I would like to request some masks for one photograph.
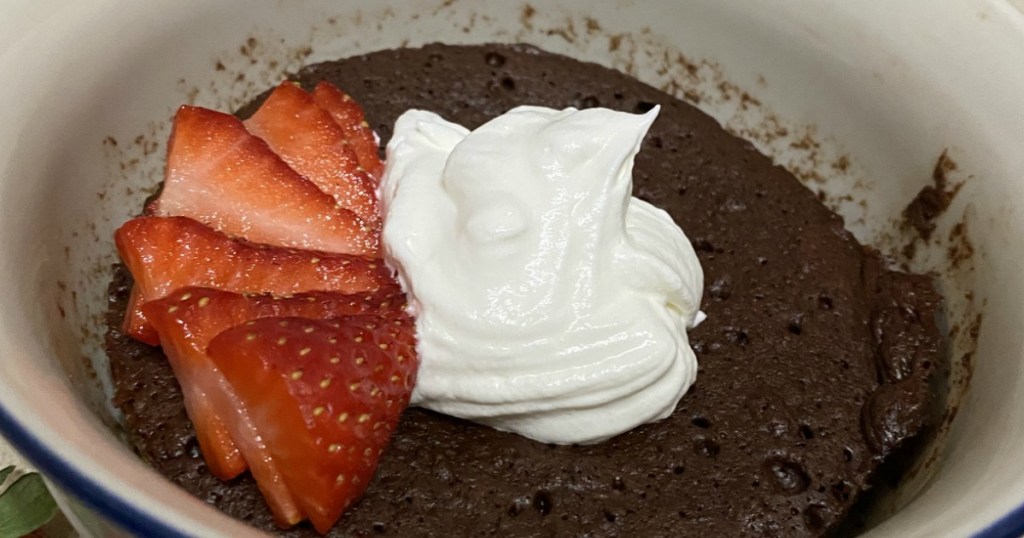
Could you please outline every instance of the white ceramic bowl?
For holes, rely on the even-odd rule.
[[[114,257],[110,233],[137,209],[159,177],[169,117],[179,103],[189,101],[225,110],[255,95],[303,63],[391,47],[429,42],[523,41],[618,68],[699,101],[702,108],[804,178],[844,215],[857,237],[897,256],[907,237],[896,224],[901,210],[924,185],[943,150],[958,164],[950,179],[964,185],[939,223],[935,241],[920,247],[910,266],[938,273],[953,333],[955,419],[917,476],[891,501],[899,510],[871,532],[886,536],[1018,535],[1024,528],[1024,277],[1024,212],[1017,207],[1024,198],[1024,21],[1019,0],[860,2],[672,0],[538,1],[532,6],[505,0],[355,1],[351,0],[174,2],[3,0],[0,24],[0,266],[6,282],[0,290],[0,430],[48,474],[81,530],[97,535],[240,536],[253,532],[179,490],[136,459],[115,433],[116,417],[108,405],[106,368],[101,349],[105,287]],[[954,264],[948,256],[964,257],[968,244],[949,232],[960,223],[974,254]]]

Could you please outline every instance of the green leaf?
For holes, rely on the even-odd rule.
[[[10,474],[14,471],[14,465],[1,469],[0,470],[0,486],[2,486],[5,481]]]
[[[19,478],[5,491],[0,496],[0,538],[18,538],[30,533],[47,523],[57,512],[57,507],[40,475],[36,473],[29,473]],[[5,469],[0,472],[0,477],[5,478],[10,473],[10,469]]]

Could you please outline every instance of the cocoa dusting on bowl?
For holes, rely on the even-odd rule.
[[[949,173],[957,169],[957,164],[948,156],[948,151],[944,150],[937,161],[932,174],[933,183],[924,187],[903,211],[904,227],[916,230],[918,236],[925,242],[929,241],[936,227],[935,221],[946,211],[953,199],[962,187],[964,183],[951,184],[949,180]],[[913,242],[907,247],[912,248]],[[913,258],[912,254],[907,258]]]

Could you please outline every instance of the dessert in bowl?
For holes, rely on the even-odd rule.
[[[785,532],[819,534],[847,524],[867,485],[899,476],[894,453],[905,452],[935,423],[942,341],[934,322],[939,303],[926,278],[884,271],[876,254],[859,247],[813,193],[693,108],[617,72],[523,45],[435,45],[376,53],[304,67],[295,78],[312,93],[285,82],[243,112],[246,125],[303,174],[318,176],[274,136],[274,128],[329,124],[314,98],[333,83],[351,90],[389,150],[379,189],[383,213],[382,252],[401,280],[416,321],[417,354],[400,353],[393,362],[420,361],[412,405],[480,423],[490,429],[420,411],[407,411],[380,459],[375,479],[337,528],[340,533],[388,530],[433,534],[451,525],[465,532],[524,534],[537,527],[568,536],[592,531],[613,534]],[[268,493],[269,471],[251,463],[263,461],[231,416],[240,407],[258,424],[262,398],[225,404],[195,394],[242,394],[253,381],[230,368],[226,349],[203,336],[252,317],[339,315],[331,300],[311,312],[307,298],[281,300],[273,313],[254,303],[249,314],[220,316],[221,294],[189,288],[141,306],[160,338],[147,338],[131,319],[121,326],[128,285],[119,278],[113,287],[109,354],[116,393],[132,443],[153,466],[200,498],[267,530],[274,528],[251,479],[239,474],[210,416],[222,417],[278,521],[295,522],[280,494]],[[194,135],[196,110],[185,106],[176,114],[164,187],[146,209],[152,215],[187,215],[222,230],[231,228],[221,216],[276,188],[270,181],[259,189],[230,187],[249,174],[236,156],[259,144],[215,144],[214,123]],[[238,264],[231,280],[207,278],[233,257],[215,258],[183,228],[175,240],[146,241],[146,228],[175,221],[148,216],[131,220],[116,232],[118,249],[143,298],[158,299],[167,291],[151,292],[163,274],[200,274],[174,285],[208,285],[237,292],[336,290],[321,280],[306,285],[299,269],[331,263],[325,252],[291,269],[292,251],[259,250],[265,255],[279,252],[250,284],[250,262]],[[341,436],[304,450],[310,469],[363,447]],[[357,410],[329,398],[305,421],[348,424]],[[283,370],[293,385],[319,381],[326,374],[295,363]],[[167,204],[210,189],[221,184],[215,213],[204,203]],[[379,271],[362,271],[350,263],[330,271],[378,286]],[[247,328],[253,340],[292,345],[301,335],[263,333]],[[182,420],[168,368],[173,366],[195,433]],[[230,389],[205,381],[208,362],[220,365]],[[224,138],[236,141],[241,123],[225,114],[204,112],[233,126]],[[589,110],[516,107],[521,102],[560,107],[586,100]],[[355,382],[339,370],[326,373],[327,388]],[[346,365],[346,338],[341,334],[330,354]],[[697,328],[705,271],[713,281]],[[230,163],[226,177],[207,173],[211,161]],[[280,266],[287,288],[262,283]],[[318,225],[303,226],[311,239],[334,236]],[[702,362],[698,381],[687,328]],[[162,345],[162,352],[124,337],[124,333]],[[264,422],[255,429],[273,432],[289,428]],[[350,472],[317,470],[327,481]],[[310,478],[287,489],[314,491]],[[197,443],[204,457],[179,450]],[[777,245],[763,240],[769,222]],[[291,391],[327,395],[316,386]],[[265,434],[269,451],[282,443]],[[310,342],[309,357],[322,348]]]
[[[950,148],[950,155],[957,163],[961,173],[987,177],[1007,177],[1014,163],[997,158],[986,161],[984,166],[973,161],[971,152],[957,148],[962,140],[990,141],[992,137],[969,137],[959,130],[948,131],[941,137],[939,131],[927,128],[930,114],[915,116],[911,112],[918,109],[902,102],[897,108],[903,115],[898,116],[903,126],[920,126],[912,131],[929,134],[921,135],[926,138],[934,136],[934,140],[920,140],[917,151],[892,151],[891,147],[887,153],[874,145],[890,146],[890,141],[882,142],[882,136],[891,132],[878,126],[865,131],[859,137],[852,134],[855,130],[851,126],[859,123],[850,118],[850,103],[862,104],[860,98],[839,91],[828,92],[828,98],[836,100],[819,103],[817,107],[802,103],[803,111],[821,108],[820,116],[811,116],[808,112],[794,112],[802,109],[792,102],[787,109],[787,101],[772,92],[786,93],[783,89],[792,90],[792,87],[787,87],[786,75],[793,75],[792,71],[798,68],[786,65],[776,65],[766,59],[755,68],[738,60],[745,55],[737,54],[729,57],[729,43],[736,43],[735,39],[725,40],[695,30],[686,39],[692,39],[692,42],[684,40],[670,47],[669,43],[657,41],[672,33],[667,30],[659,33],[657,23],[633,21],[638,25],[631,29],[619,27],[624,21],[614,22],[615,18],[604,18],[599,7],[591,14],[569,19],[569,12],[552,7],[543,10],[516,6],[514,10],[511,7],[486,6],[490,8],[491,16],[485,17],[483,7],[477,6],[478,19],[470,26],[470,11],[459,11],[458,3],[451,6],[439,6],[439,12],[432,15],[429,9],[417,14],[407,14],[413,20],[420,21],[418,26],[398,23],[400,10],[389,12],[382,7],[380,13],[369,8],[360,11],[358,16],[335,5],[333,9],[327,9],[328,6],[305,5],[301,8],[278,12],[266,7],[267,11],[255,10],[252,16],[257,19],[247,20],[238,37],[249,38],[249,32],[260,25],[257,18],[278,19],[276,28],[286,38],[291,24],[294,24],[296,29],[293,31],[301,33],[300,26],[307,29],[315,27],[323,28],[319,31],[330,33],[332,27],[338,31],[330,36],[314,34],[313,49],[317,59],[330,59],[379,48],[388,48],[405,44],[419,44],[441,38],[433,33],[438,30],[438,25],[448,25],[453,13],[460,13],[467,18],[465,21],[469,37],[452,41],[493,42],[495,40],[535,42],[547,49],[571,53],[576,57],[608,63],[610,57],[622,59],[629,55],[629,51],[637,52],[632,67],[640,79],[659,84],[658,68],[671,64],[662,76],[676,80],[685,85],[678,88],[680,93],[690,92],[692,98],[700,98],[705,109],[718,114],[719,121],[728,122],[729,101],[716,102],[715,95],[708,90],[708,85],[701,86],[697,79],[689,79],[693,70],[694,77],[703,77],[714,82],[715,73],[711,63],[683,62],[687,58],[706,58],[716,60],[725,73],[730,73],[729,79],[744,88],[749,88],[745,98],[743,92],[728,84],[723,84],[727,94],[731,88],[737,100],[731,103],[739,106],[740,113],[736,117],[743,117],[743,105],[750,109],[758,108],[753,105],[755,99],[763,103],[770,103],[777,113],[803,123],[815,123],[822,139],[833,137],[844,143],[840,146],[850,154],[845,166],[838,152],[834,159],[826,158],[825,166],[839,169],[862,167],[871,174],[865,173],[863,177],[900,177],[903,181],[879,181],[875,185],[862,185],[855,189],[852,187],[855,182],[853,178],[849,178],[848,190],[852,192],[840,192],[842,181],[845,176],[838,171],[829,175],[831,181],[824,186],[847,217],[847,224],[863,238],[884,248],[885,242],[880,239],[886,230],[887,224],[900,216],[903,208],[914,198],[914,195],[931,179],[931,172],[939,155],[946,147]],[[73,163],[77,173],[83,177],[95,177],[93,192],[88,202],[84,197],[72,194],[76,191],[64,189],[53,199],[67,202],[68,211],[60,213],[60,219],[67,220],[68,242],[59,241],[34,248],[43,257],[25,258],[22,263],[38,262],[51,254],[53,260],[60,260],[65,255],[64,247],[67,246],[67,263],[58,263],[57,265],[39,265],[45,269],[34,273],[35,288],[26,287],[24,289],[49,289],[60,294],[59,282],[69,289],[67,296],[62,296],[60,305],[69,317],[65,319],[60,318],[60,312],[54,305],[44,310],[44,304],[24,311],[36,312],[36,317],[27,319],[50,320],[54,327],[67,327],[64,332],[45,332],[55,335],[46,345],[52,347],[55,355],[66,358],[68,368],[76,367],[80,354],[72,351],[82,348],[76,339],[70,339],[68,335],[73,334],[71,327],[89,327],[90,319],[83,315],[88,312],[102,312],[105,306],[100,298],[104,293],[105,280],[109,279],[109,274],[90,274],[86,269],[72,273],[70,267],[86,267],[99,260],[99,266],[112,261],[109,243],[105,251],[101,245],[95,245],[88,240],[89,229],[70,225],[85,222],[102,223],[103,218],[110,219],[106,230],[99,230],[96,237],[101,237],[103,242],[109,237],[109,233],[141,205],[142,194],[134,195],[134,198],[122,196],[126,184],[134,189],[156,184],[157,177],[146,177],[142,170],[132,168],[134,134],[140,133],[139,125],[124,118],[116,124],[109,123],[117,115],[104,110],[103,117],[107,123],[97,123],[92,116],[82,120],[81,128],[89,127],[110,126],[110,129],[103,129],[104,134],[98,141],[99,149],[93,148],[92,153],[88,149],[61,138],[54,139],[54,145],[62,148],[82,148],[73,150],[78,157],[64,161],[40,160],[49,164],[40,168],[36,173],[53,172],[53,177],[67,177],[69,170],[56,170],[61,162]],[[187,49],[189,55],[195,54],[195,59],[181,58],[175,67],[180,69],[172,75],[167,62],[155,62],[160,65],[152,80],[147,77],[134,79],[129,90],[124,83],[104,88],[96,87],[96,93],[101,89],[110,103],[124,104],[131,118],[144,113],[146,118],[153,118],[152,111],[161,108],[169,113],[181,100],[183,95],[187,98],[192,88],[189,82],[221,77],[225,79],[225,85],[231,85],[239,91],[234,95],[220,94],[226,101],[219,103],[208,93],[204,103],[202,91],[194,96],[203,103],[230,109],[274,85],[283,70],[297,70],[297,63],[290,66],[279,63],[287,59],[287,52],[301,51],[304,44],[286,40],[286,44],[291,45],[280,51],[281,55],[275,56],[276,52],[259,49],[272,48],[268,43],[276,43],[276,36],[260,35],[249,44],[246,39],[237,40],[234,44],[223,43],[217,46],[216,37],[235,26],[218,21],[218,32],[211,32],[206,38],[212,41],[205,44],[198,42]],[[85,426],[96,424],[96,416],[103,416],[83,411],[81,407],[67,407],[80,415],[71,415],[71,417],[82,417],[82,420],[68,420],[68,423],[49,424],[67,435],[77,430],[84,436],[75,451],[79,455],[79,461],[91,461],[98,464],[96,458],[112,449],[124,459],[122,463],[114,463],[114,460],[105,460],[103,467],[113,470],[113,475],[91,477],[93,466],[87,466],[85,473],[90,474],[90,479],[95,478],[97,484],[96,494],[87,500],[94,506],[100,505],[111,510],[108,513],[118,517],[122,525],[132,525],[132,519],[123,517],[125,504],[109,496],[112,491],[124,492],[132,490],[116,489],[110,481],[119,483],[126,481],[141,491],[146,489],[147,493],[131,503],[131,509],[157,517],[156,521],[173,519],[176,525],[185,526],[185,532],[208,534],[206,527],[187,527],[187,525],[225,525],[224,529],[232,528],[230,521],[219,517],[182,495],[171,486],[159,482],[152,482],[153,474],[131,458],[129,451],[118,447],[111,439],[102,435],[103,429]],[[947,254],[950,245],[941,243],[956,234],[951,233],[963,216],[975,251],[988,252],[984,246],[986,241],[1003,236],[988,234],[982,223],[971,219],[977,219],[977,210],[965,208],[969,199],[975,208],[986,200],[993,202],[1007,199],[1007,196],[979,189],[983,188],[968,181],[954,199],[944,218],[938,221],[938,228],[931,243],[919,245],[916,261],[921,269],[941,269],[942,267],[948,267],[941,273],[943,293],[947,300],[947,308],[950,310],[950,325],[958,327],[966,335],[972,318],[963,314],[970,311],[964,298],[964,292],[973,292],[973,299],[979,308],[984,298],[988,297],[986,312],[1006,297],[996,298],[984,292],[985,289],[974,285],[984,280],[978,280],[977,271],[997,270],[1000,266],[990,258],[985,262],[993,265],[974,263],[974,273],[966,271],[970,263],[959,264],[957,267],[942,265],[942,259],[932,257],[934,253]],[[703,24],[710,24],[708,21],[728,23],[728,27],[739,28],[744,22],[752,29],[746,35],[748,39],[767,39],[766,43],[777,42],[782,52],[786,46],[794,46],[793,41],[779,40],[780,34],[771,34],[769,23],[779,22],[763,14],[737,13],[722,8],[720,11],[702,4],[687,4],[684,11],[675,12],[675,20],[701,20]],[[935,466],[937,478],[924,491],[923,495],[886,522],[878,531],[901,524],[903,518],[911,518],[929,499],[942,498],[944,480],[950,480],[947,476],[957,476],[966,481],[965,477],[956,474],[957,450],[966,450],[968,445],[957,443],[956,425],[963,421],[980,429],[984,422],[966,422],[965,418],[971,416],[971,399],[961,406],[948,445],[950,448],[947,457]],[[366,22],[377,14],[386,20],[392,20],[394,27],[403,27],[403,37],[392,42],[364,40],[357,47],[350,42],[345,42],[346,36],[352,39],[353,29],[363,24],[374,24]],[[16,186],[6,183],[5,209],[17,207],[18,204],[8,206],[18,200],[25,202],[24,207],[43,207],[31,205],[32,200],[42,204],[41,192],[20,183]],[[267,80],[254,81],[244,78],[241,83],[235,82],[237,74],[230,71],[251,65],[267,66],[275,62],[282,70],[267,75]],[[987,508],[999,513],[971,528],[982,528],[1012,508],[1014,499],[1010,493],[995,497],[998,501],[991,501]],[[148,147],[149,142],[161,140],[166,136],[166,131],[156,132],[150,137],[141,137],[140,154],[149,152],[153,169],[158,169],[162,156]],[[77,8],[82,11],[77,13],[74,9],[59,15],[49,22],[61,29],[60,24],[67,24],[73,19],[80,20],[87,15],[97,16],[88,6]],[[48,385],[46,376],[30,376],[39,365],[21,370],[19,375],[32,380],[32,385],[40,389],[53,389],[56,381],[51,377]],[[974,382],[977,382],[982,372],[986,371],[981,365],[984,364],[981,358],[985,357],[986,339],[989,333],[984,324],[980,333],[979,352],[975,356],[977,369],[974,371]],[[44,225],[43,221],[31,220],[25,212],[12,211],[12,223],[33,222],[31,228],[17,228],[25,233]],[[988,22],[991,25],[1011,24],[1013,12],[990,11],[987,20],[995,19],[997,22]],[[960,358],[969,348],[965,347],[969,338],[953,335],[954,358]],[[185,516],[168,518],[159,514],[166,514],[163,508],[157,509],[154,502],[156,499],[161,499],[160,505],[180,507]],[[824,62],[805,64],[804,69],[810,65],[821,69],[814,71],[816,78],[822,76],[821,73],[829,73],[830,57],[818,58]],[[893,109],[887,107],[896,105],[885,99],[895,99],[891,93],[878,100],[877,109],[892,112]],[[999,339],[1011,339],[1010,333],[992,337],[990,345],[1011,346],[1012,341]],[[114,170],[105,169],[103,147],[113,156],[124,158],[113,160]],[[61,478],[60,468],[50,468],[56,480],[66,486],[75,476]],[[160,60],[160,51],[167,51],[167,47],[157,47],[158,50],[147,51],[146,61]],[[38,153],[33,153],[32,151],[20,152],[9,168],[29,157],[38,157]],[[961,110],[967,117],[981,117],[994,122],[991,129],[1003,124],[995,120],[1003,116],[971,116],[968,110]],[[83,384],[82,395],[92,395],[91,401],[104,402],[105,396],[98,392],[89,393]],[[195,31],[195,28],[203,28],[207,20],[181,20]],[[52,404],[60,404],[61,394],[70,397],[70,393],[57,391],[49,395]],[[22,393],[15,391],[7,396],[13,403],[9,406],[14,409],[20,401]],[[237,56],[237,44],[242,44],[245,54],[252,56],[255,54],[257,64],[247,63],[251,61],[247,56]],[[931,514],[927,520],[907,520],[906,525],[934,524]],[[126,164],[125,176],[135,178],[136,183],[130,183],[130,179],[119,177],[118,165]],[[646,59],[650,63],[645,65],[641,50],[647,48],[658,53]],[[27,321],[5,323],[5,329],[16,330]],[[665,50],[682,51],[688,56],[668,56],[668,62],[664,54]],[[841,40],[854,38],[839,31],[834,38],[847,46],[849,43]],[[788,145],[765,138],[760,140],[771,153],[771,144]],[[33,123],[33,129],[46,129],[51,125],[44,120]],[[1015,382],[1016,377],[1004,375],[997,378],[1000,383]],[[798,137],[794,148],[795,153],[800,153],[801,146],[808,146],[810,142],[801,142]],[[93,111],[86,101],[78,102],[77,110]],[[790,16],[786,20],[795,24],[800,21],[800,14],[786,14]],[[1003,372],[1016,372],[1013,361],[1003,366]],[[210,54],[210,51],[232,51],[236,56]],[[795,160],[788,163],[793,169],[808,165]],[[732,128],[737,131],[744,131],[744,124],[734,121]],[[842,196],[849,194],[854,203],[843,204]],[[1015,285],[1012,281],[1002,283],[1011,293]],[[25,301],[30,295],[19,295],[23,300],[11,304],[27,305]],[[1001,482],[986,475],[990,487]],[[96,51],[104,50],[102,39],[95,43]],[[728,68],[733,65],[736,73],[747,73],[747,84],[744,84],[744,74],[735,74]],[[27,246],[24,243],[6,242],[10,247]],[[34,430],[32,439],[42,439],[41,432]],[[153,524],[153,519],[134,519],[146,524]],[[764,77],[764,85],[759,87],[757,74]],[[784,152],[776,155],[782,162],[787,162]],[[37,349],[40,344],[26,345],[24,349]],[[77,381],[88,384],[88,377],[75,378]],[[71,239],[76,236],[85,238],[78,244]],[[5,263],[14,264],[16,257],[6,258]],[[711,53],[710,46],[720,46],[717,53]],[[18,331],[11,334],[22,334],[22,335],[32,334],[31,331]],[[214,20],[214,12],[205,14],[209,21]],[[37,131],[26,131],[26,140],[34,139],[29,135]],[[913,56],[915,65],[926,61]],[[764,125],[763,117],[751,125]],[[660,7],[656,9],[683,9],[683,7]],[[860,211],[858,201],[868,201]],[[748,132],[748,136],[757,139],[757,132]],[[1009,103],[1005,108],[1010,114],[1014,109]],[[820,150],[814,154],[820,157],[828,151]],[[110,188],[102,188],[103,182],[109,180]],[[759,110],[746,110],[751,115],[759,114]],[[629,66],[625,61],[619,64],[619,67],[628,68]],[[128,129],[129,124],[138,127],[134,132]],[[809,178],[814,170],[804,168]],[[56,277],[61,271],[70,271],[62,277]],[[96,191],[102,194],[102,200],[97,201]],[[313,59],[306,57],[302,63],[311,63]],[[787,128],[793,134],[796,130],[791,124]],[[506,31],[501,31],[501,24],[508,24]],[[1010,312],[1002,319],[1014,319]],[[103,141],[108,136],[112,137],[104,147]],[[883,31],[885,27],[865,26]],[[60,447],[53,437],[50,444]],[[853,71],[842,71],[843,78]],[[64,420],[58,416],[51,419],[59,422]],[[164,22],[177,20],[173,15]],[[1001,445],[989,445],[994,451]],[[105,252],[105,259],[95,252]],[[28,274],[11,270],[11,274]],[[91,301],[87,293],[96,294]],[[184,81],[179,84],[178,79],[184,75]],[[845,125],[848,131],[841,130],[840,125]],[[865,65],[874,65],[865,58]],[[1012,429],[1002,434],[1012,435]],[[995,101],[997,96],[986,94]],[[863,223],[858,224],[858,219],[864,217]],[[792,115],[785,114],[789,110],[794,110]],[[502,10],[509,10],[501,18]],[[979,431],[973,431],[973,435],[981,435]],[[50,185],[42,182],[29,184]],[[170,95],[179,90],[182,94]],[[835,111],[846,110],[842,115]],[[991,360],[1008,360],[1005,357]],[[873,116],[873,121],[878,121],[878,116]],[[644,26],[651,26],[645,33]],[[998,165],[1011,168],[999,169]],[[258,77],[258,69],[252,70]],[[55,276],[56,278],[47,280],[48,276]],[[996,348],[998,351],[1012,348]],[[810,50],[802,47],[795,50]],[[149,111],[142,111],[140,108],[148,108]],[[934,263],[934,268],[925,264]],[[463,29],[457,24],[459,33]],[[403,39],[409,39],[408,43],[403,43]],[[542,40],[544,34],[550,37]],[[644,65],[651,69],[644,71]],[[997,206],[990,206],[993,212]],[[848,14],[834,13],[835,16]],[[177,14],[187,19],[183,13]],[[12,125],[22,125],[13,121]],[[960,244],[957,248],[967,248]],[[909,158],[908,155],[914,155],[916,158]],[[24,249],[26,252],[32,252],[31,249]],[[83,132],[81,138],[88,136]],[[195,35],[207,35],[201,32]],[[769,36],[774,35],[775,42]],[[730,58],[739,63],[730,62]],[[218,64],[224,69],[218,70]],[[99,99],[97,102],[109,102]],[[43,149],[41,146],[33,152]],[[80,163],[77,159],[86,159]],[[44,452],[44,454],[53,454],[53,452]],[[773,78],[772,73],[779,73]],[[835,121],[828,121],[831,116]],[[43,288],[44,284],[52,287]],[[744,72],[743,66],[749,68]],[[902,248],[903,242],[897,244]],[[828,13],[817,13],[823,16]],[[258,62],[266,61],[267,65]],[[17,422],[22,426],[24,421]],[[60,459],[65,462],[71,459]],[[423,36],[415,32],[423,32]],[[234,531],[226,531],[234,535]],[[531,35],[537,34],[532,40]],[[352,17],[346,18],[346,13]],[[83,54],[91,52],[88,49]],[[92,95],[98,98],[98,93]],[[95,114],[100,114],[100,111],[95,111]],[[218,523],[203,523],[207,521]],[[975,472],[984,470],[974,469]],[[944,510],[951,510],[948,506]],[[45,48],[40,53],[46,52]]]

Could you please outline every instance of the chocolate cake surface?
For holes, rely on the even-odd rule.
[[[609,108],[641,113],[660,103],[662,110],[636,160],[634,194],[668,211],[692,241],[705,271],[704,309],[709,318],[690,334],[700,365],[697,380],[671,417],[589,447],[548,445],[418,409],[408,409],[364,498],[345,514],[330,536],[783,536],[833,534],[849,519],[852,508],[894,456],[930,427],[938,398],[931,386],[941,368],[943,339],[934,322],[941,303],[928,278],[887,271],[878,256],[859,245],[832,213],[794,177],[691,106],[618,72],[523,46],[430,46],[420,49],[399,49],[309,66],[296,76],[305,87],[328,79],[363,104],[372,126],[386,143],[397,115],[411,108],[428,109],[471,129],[519,104]],[[159,350],[133,341],[118,331],[131,283],[122,267],[111,284],[108,345],[116,393],[132,441],[140,455],[175,483],[234,517],[285,536],[314,536],[311,526],[277,530],[253,480],[248,475],[223,483],[207,473],[171,369]]]

